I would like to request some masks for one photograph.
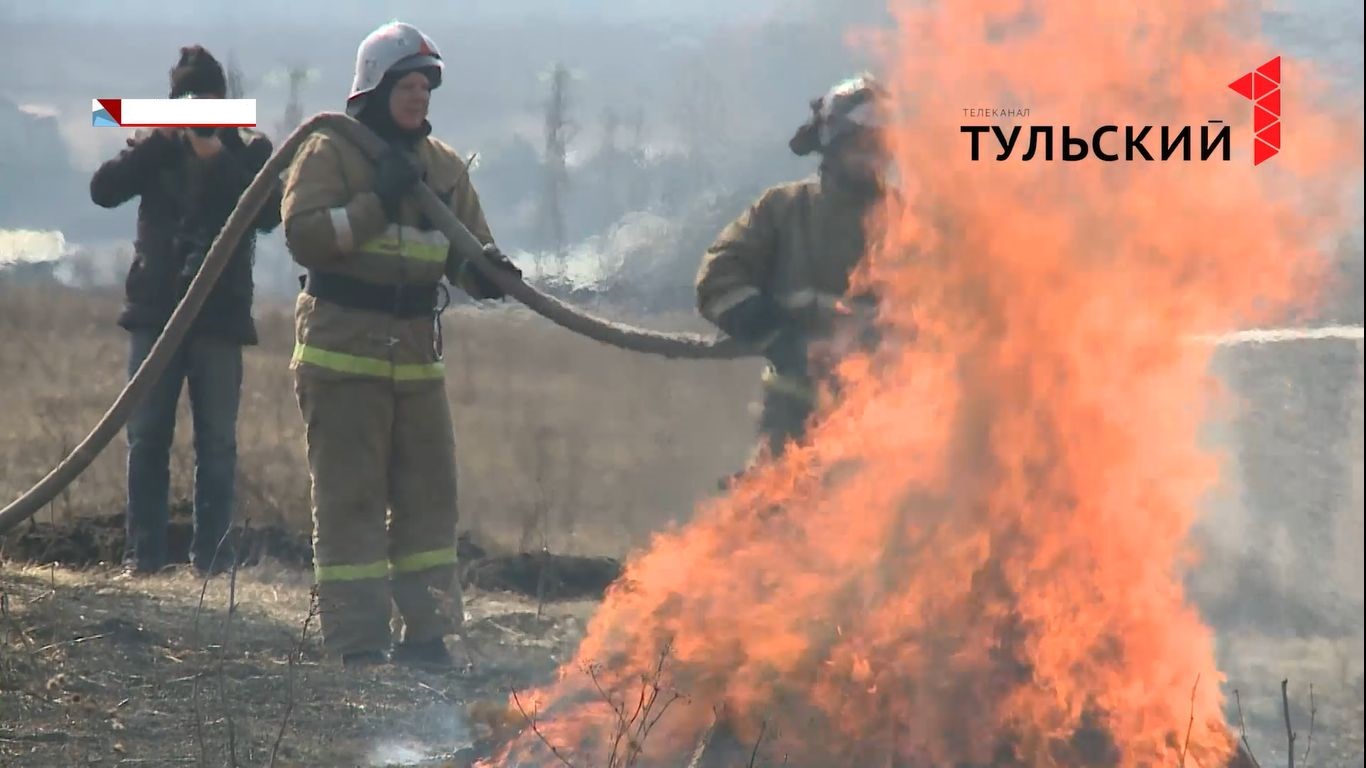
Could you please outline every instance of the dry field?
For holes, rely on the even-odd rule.
[[[309,572],[271,562],[239,574],[234,620],[226,621],[227,583],[214,580],[200,608],[200,585],[183,573],[125,582],[107,568],[75,569],[0,562],[0,766],[233,765],[265,765],[279,737],[278,766],[459,765],[483,732],[470,713],[471,703],[499,699],[507,688],[545,679],[573,647],[593,603],[537,603],[473,589],[468,607],[475,666],[451,675],[417,675],[393,669],[350,676],[322,657],[313,632],[299,643],[309,604]],[[1280,684],[1286,678],[1302,754],[1311,716],[1308,686],[1314,685],[1312,753],[1299,766],[1363,766],[1362,349],[1359,340],[1229,349],[1215,363],[1252,410],[1232,423],[1211,425],[1210,440],[1229,449],[1229,489],[1211,503],[1198,533],[1208,555],[1191,581],[1193,595],[1218,631],[1227,692],[1239,689],[1255,754],[1265,766],[1287,764]],[[758,364],[673,361],[632,355],[576,337],[516,308],[454,310],[446,316],[448,391],[456,417],[463,529],[500,548],[619,556],[671,521],[685,520],[697,501],[746,458],[752,435]],[[125,335],[113,325],[118,296],[0,283],[0,365],[6,389],[0,422],[0,494],[8,501],[40,478],[98,419],[125,381]],[[292,337],[290,307],[266,305],[257,310],[263,345],[249,350],[239,435],[241,511],[255,525],[277,524],[307,532],[308,485],[300,422],[286,365]],[[57,521],[116,513],[122,508],[124,445],[116,439],[82,478],[38,517]],[[187,499],[193,459],[188,411],[183,403],[174,461],[173,497]],[[694,318],[642,319],[652,327],[699,330]]]
[[[757,395],[758,368],[754,362],[671,361],[619,351],[573,335],[519,308],[455,309],[445,315],[447,387],[455,418],[461,493],[461,527],[508,547],[619,555],[668,521],[686,518],[698,498],[714,489],[716,479],[740,467],[747,454],[754,429],[750,403]],[[126,334],[113,323],[119,307],[117,295],[79,293],[58,287],[0,285],[0,371],[4,371],[5,401],[0,416],[0,496],[9,501],[37,481],[88,432],[126,381]],[[292,339],[292,307],[276,303],[257,307],[261,346],[248,349],[238,436],[240,512],[256,525],[283,523],[302,531],[308,528],[308,479],[302,429],[287,365]],[[120,512],[123,506],[125,446],[120,436],[40,519]],[[193,467],[188,396],[182,398],[172,462],[172,499],[188,500]],[[650,318],[655,327],[703,330],[693,318]]]

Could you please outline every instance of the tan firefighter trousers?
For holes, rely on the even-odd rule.
[[[421,642],[449,635],[463,618],[456,567],[456,474],[454,437],[449,406],[440,381],[415,383],[363,378],[329,379],[296,372],[296,394],[306,426],[307,453],[311,471],[314,557],[321,625],[325,647],[336,654],[384,650],[390,646],[391,597],[403,620],[405,642]]]

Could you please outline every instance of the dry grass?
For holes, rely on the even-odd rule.
[[[559,551],[618,555],[670,520],[686,518],[698,499],[743,462],[754,433],[750,405],[758,392],[756,363],[672,361],[619,351],[576,336],[516,308],[458,308],[445,315],[447,389],[455,415],[463,525],[505,546],[538,548],[544,540]],[[0,285],[0,369],[5,372],[6,396],[0,419],[0,494],[8,501],[30,487],[94,425],[126,381],[127,336],[115,324],[120,297],[113,293],[82,293],[54,286]],[[248,350],[238,438],[241,512],[261,524],[280,521],[306,531],[308,524],[308,479],[302,431],[287,363],[292,340],[292,306],[257,305],[262,345]],[[125,446],[118,438],[42,517],[116,512],[123,506]],[[172,462],[174,499],[189,498],[193,464],[188,397],[182,399]],[[642,323],[698,329],[693,318],[649,318]]]
[[[625,353],[582,339],[515,309],[461,309],[446,316],[448,391],[456,419],[464,527],[508,547],[537,548],[543,540],[558,551],[619,554],[672,519],[681,518],[745,457],[753,435],[750,403],[757,394],[757,364],[677,362]],[[1362,752],[1361,345],[1230,348],[1217,365],[1251,409],[1234,423],[1212,428],[1210,440],[1231,449],[1230,500],[1213,505],[1201,528],[1209,555],[1191,591],[1218,629],[1226,690],[1241,689],[1251,738],[1264,765],[1286,763],[1277,680],[1291,678],[1293,720],[1306,731],[1308,684],[1318,694],[1314,765],[1359,764]],[[81,764],[92,756],[127,765],[194,762],[188,680],[217,655],[191,636],[198,585],[182,573],[129,584],[106,573],[2,567],[0,571],[0,720],[0,764]],[[543,677],[568,656],[592,605],[559,606],[540,617],[534,604],[503,605],[474,594],[468,607],[494,663],[470,681],[380,676],[359,685],[322,662],[311,638],[302,659],[300,708],[287,738],[289,764],[383,764],[425,743],[445,749],[465,736],[452,730],[455,697],[499,699],[503,686]],[[5,406],[0,412],[0,491],[8,501],[40,478],[96,421],[125,382],[126,336],[114,324],[119,296],[0,283],[0,369],[5,373]],[[239,436],[242,507],[256,526],[278,522],[307,530],[308,484],[301,429],[287,363],[292,337],[289,307],[263,306],[257,311],[263,344],[249,351]],[[308,573],[253,567],[238,586],[242,625],[230,664],[230,701],[242,703],[243,748],[263,754],[278,730],[287,660],[307,611]],[[106,514],[122,507],[124,445],[117,440],[44,516]],[[182,404],[174,461],[174,497],[187,498],[193,463],[187,406]],[[210,626],[222,625],[225,596],[221,579],[209,590]],[[206,696],[212,739],[223,731],[214,696]],[[667,318],[650,318],[642,324],[665,328]],[[673,325],[696,327],[692,318],[673,318]]]
[[[474,668],[446,674],[417,672],[393,665],[358,671],[345,670],[320,653],[316,625],[301,644],[301,626],[309,612],[308,574],[270,565],[244,570],[237,576],[229,645],[228,578],[211,580],[200,608],[201,583],[186,571],[129,581],[105,569],[77,570],[12,566],[0,567],[0,766],[266,765],[279,737],[277,768],[312,766],[467,765],[452,754],[487,736],[467,714],[470,705],[505,700],[507,687],[543,683],[578,642],[592,603],[556,603],[539,615],[534,602],[509,596],[472,593],[467,601],[469,647],[479,660]],[[229,715],[238,762],[229,762]]]

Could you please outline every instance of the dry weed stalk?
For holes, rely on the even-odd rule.
[[[1191,734],[1193,728],[1194,718],[1195,699],[1201,677],[1198,673],[1192,689],[1191,696],[1190,713],[1186,735],[1183,744],[1180,757],[1180,764],[1181,768],[1185,768]]]
[[[608,759],[607,768],[632,768],[638,761],[650,732],[673,704],[684,697],[675,689],[667,700],[660,704],[660,695],[663,689],[660,683],[663,676],[663,669],[671,653],[671,646],[666,644],[653,671],[642,678],[642,683],[633,713],[627,718],[625,701],[614,701],[609,692],[603,688],[598,677],[598,665],[591,665],[585,670],[599,694],[614,712],[617,719],[612,749]]]
[[[599,695],[615,715],[611,749],[602,768],[637,768],[650,734],[674,703],[687,698],[679,692],[671,689],[665,697],[665,687],[662,683],[664,668],[671,654],[671,646],[666,644],[653,671],[641,677],[641,685],[629,714],[626,698],[616,699],[602,684],[599,677],[600,665],[590,664],[582,670],[588,675]],[[537,738],[565,768],[577,768],[540,728],[534,712],[528,713],[514,689],[512,696],[514,703],[526,724]]]
[[[204,724],[200,690],[201,669],[196,669],[193,676],[192,691],[192,710],[195,722],[195,735],[200,757],[200,766],[208,766],[208,753],[203,731]],[[199,648],[199,627],[210,577],[204,577],[194,615],[192,626],[191,647]],[[214,562],[219,552],[215,550]],[[222,540],[218,546],[221,550]]]
[[[525,722],[539,740],[565,768],[578,768],[568,760],[540,729],[535,712],[528,713],[521,701],[516,690],[512,690],[512,696],[514,703]]]
[[[1241,741],[1249,760],[1250,760],[1255,768],[1261,768],[1260,764],[1252,750],[1248,739],[1239,690],[1235,688],[1234,692],[1239,718],[1239,722]]]
[[[239,768],[235,752],[235,730],[233,721],[227,707],[225,690],[226,678],[224,659],[226,646],[230,639],[232,619],[235,612],[235,593],[237,566],[240,559],[235,552],[230,572],[228,612],[224,626],[225,640],[221,646],[218,669],[220,706],[224,711],[227,728],[233,768]],[[200,647],[200,623],[209,583],[213,577],[224,545],[232,534],[231,526],[217,543],[202,583],[193,619],[191,646]],[[201,668],[196,670],[193,676],[192,697],[192,710],[194,715],[196,741],[199,749],[200,765],[208,765],[208,750],[204,735],[204,720],[200,686],[205,671]]]
[[[1299,737],[1292,724],[1288,691],[1288,679],[1282,679],[1281,686],[1282,713],[1286,730],[1287,742],[1287,768],[1296,768],[1295,745]],[[1253,753],[1247,735],[1239,691],[1235,688],[1234,692],[1239,718],[1239,724],[1242,747],[1254,768],[1261,768],[1260,764]],[[1313,737],[1317,714],[1317,707],[1312,684],[1310,684],[1310,723],[1305,752],[1300,762],[1307,766],[1312,747]]]
[[[1281,685],[1283,708],[1288,744],[1288,750],[1287,755],[1289,768],[1294,768],[1295,764],[1295,756],[1294,752],[1297,735],[1293,730],[1291,722],[1290,711],[1288,696],[1288,680],[1283,679]]]
[[[226,659],[231,644],[233,619],[236,613],[235,597],[238,568],[241,560],[239,548],[234,546],[232,563],[229,574],[229,591],[227,611],[224,628],[224,638],[220,648],[218,669],[219,683],[219,703],[226,724],[231,768],[238,768],[239,764],[237,755],[235,722],[232,716],[232,710],[227,699],[227,688]],[[250,518],[244,520],[242,540],[245,540],[250,526]],[[231,526],[223,538],[231,537]]]
[[[268,768],[274,768],[280,747],[296,704],[295,687],[295,668],[301,660],[309,629],[313,620],[318,614],[318,592],[315,584],[310,591],[310,603],[309,610],[303,622],[298,639],[287,659],[286,694],[286,701],[279,728],[271,750]]]
[[[20,638],[26,650],[32,651],[32,642],[23,628],[11,614],[9,608],[9,592],[0,591],[0,618],[10,629],[5,638],[5,644],[9,645],[9,638],[16,635]]]
[[[1312,751],[1313,739],[1317,710],[1314,694],[1313,684],[1311,683],[1309,688],[1310,704],[1310,723],[1305,753],[1303,757],[1302,761],[1307,767],[1309,764],[1309,757]]]
[[[1287,754],[1289,768],[1295,768],[1296,763],[1295,754],[1295,745],[1298,740],[1298,733],[1294,731],[1291,720],[1288,692],[1288,679],[1283,679],[1281,684],[1283,716],[1286,728],[1288,747]],[[1310,722],[1305,752],[1301,762],[1307,765],[1312,748],[1312,742],[1317,712],[1312,683],[1309,688],[1310,700]]]

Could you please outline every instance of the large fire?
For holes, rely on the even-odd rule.
[[[1234,752],[1210,630],[1183,595],[1182,571],[1194,561],[1186,540],[1204,494],[1218,480],[1218,457],[1198,437],[1218,393],[1208,373],[1211,349],[1189,335],[1266,321],[1305,296],[1320,266],[1323,238],[1341,223],[1340,180],[1360,177],[1359,125],[1311,105],[1308,67],[1284,60],[1286,134],[1279,157],[1253,168],[1250,105],[1226,84],[1277,54],[1258,39],[1256,8],[1214,0],[1136,2],[964,0],[894,3],[895,31],[878,42],[899,107],[892,143],[905,203],[868,222],[879,241],[861,278],[886,298],[881,322],[896,344],[844,364],[842,399],[828,409],[806,446],[759,470],[633,559],[599,611],[575,659],[549,687],[517,696],[534,721],[495,762],[506,766],[606,766],[615,742],[618,766],[632,743],[644,750],[641,764],[681,765],[719,711],[737,739],[792,765],[1220,766]],[[1192,161],[1062,161],[1061,126],[1087,138],[1106,124],[1121,126],[1103,148],[1123,154],[1124,126],[1154,126],[1144,144],[1160,157],[1160,126],[1190,127]],[[997,163],[995,137],[983,136],[981,161],[972,162],[962,124],[1024,125],[1011,158]],[[1232,161],[1200,161],[1201,126],[1231,125]],[[1023,161],[1031,125],[1054,125],[1054,158]],[[1029,108],[1026,119],[974,119],[964,109]],[[647,717],[640,717],[642,682],[664,686]]]

